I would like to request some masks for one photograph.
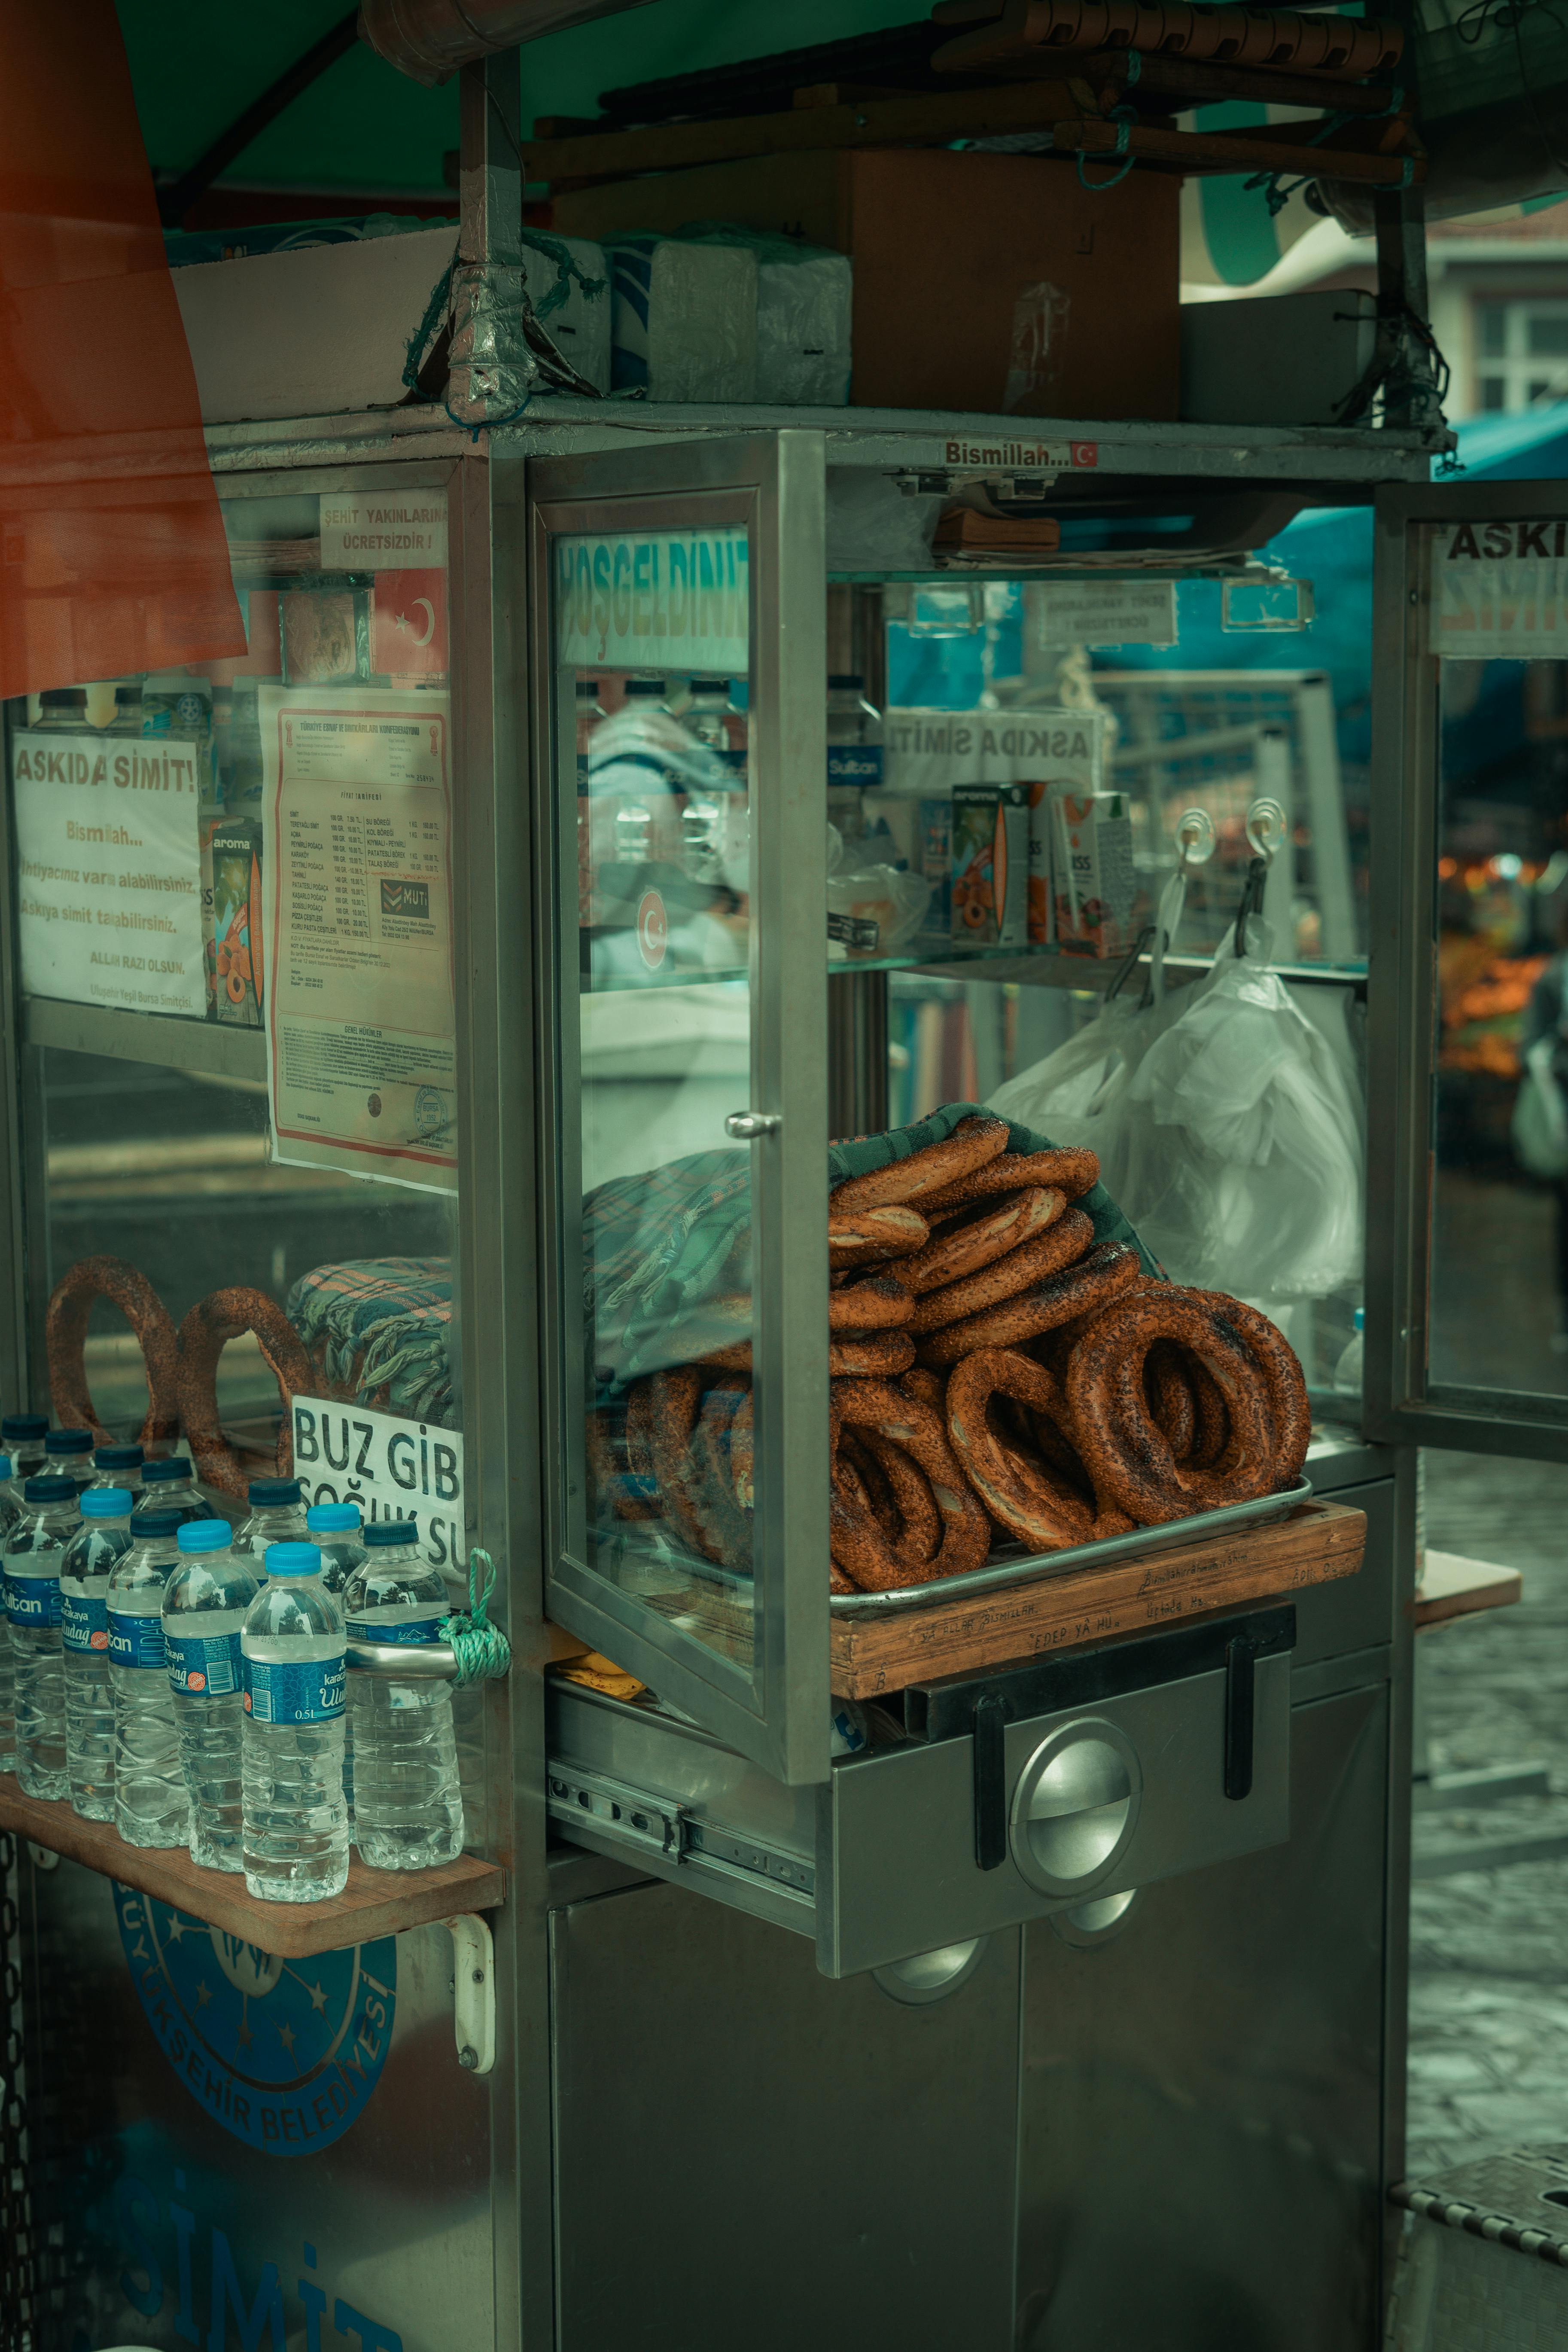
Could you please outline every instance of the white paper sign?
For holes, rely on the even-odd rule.
[[[268,1086],[275,1159],[429,1189],[456,1191],[456,1064],[451,915],[447,697],[432,691],[283,688],[259,687],[266,831]]]
[[[1137,644],[1168,647],[1177,642],[1175,583],[1131,579],[1031,583],[1025,589],[1026,604],[1034,607],[1036,642],[1041,648],[1084,645],[1097,647]]]
[[[328,1400],[296,1396],[293,1402],[294,1470],[305,1503],[357,1503],[363,1521],[412,1519],[418,1528],[420,1554],[436,1567],[463,1569],[466,1564],[462,1437],[458,1432]]]
[[[884,789],[904,793],[949,792],[955,782],[1068,782],[1079,791],[1097,791],[1101,782],[1105,713],[1102,709],[1055,707],[1024,711],[963,711],[915,708],[889,709],[884,718]]]
[[[745,677],[749,662],[749,545],[743,530],[560,538],[555,548],[557,659],[564,666],[666,669]]]
[[[24,991],[55,998],[166,1014],[205,1016],[206,1001],[203,944],[197,743],[174,740],[57,735],[44,730],[20,732],[12,739],[21,973]]]
[[[1505,520],[1441,526],[1434,530],[1431,542],[1431,651],[1448,659],[1548,658],[1568,656],[1568,522],[1556,519],[1542,521]]]
[[[321,497],[320,505],[321,562],[324,571],[411,570],[445,566],[447,555],[447,509],[445,491],[430,489],[411,491],[359,491]]]

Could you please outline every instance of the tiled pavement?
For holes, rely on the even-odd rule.
[[[1568,1853],[1559,1858],[1416,1883],[1412,1900],[1407,2172],[1413,2179],[1465,2158],[1534,2139],[1568,2140]],[[1523,1602],[1421,1635],[1419,1654],[1433,1769],[1534,1761],[1548,1764],[1556,1795],[1460,1812],[1417,1816],[1416,1844],[1465,1835],[1486,1840],[1548,1828],[1568,1832],[1568,1467],[1450,1454],[1426,1455],[1426,1540],[1431,1548],[1502,1562],[1524,1571]]]

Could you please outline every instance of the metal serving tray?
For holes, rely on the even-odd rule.
[[[1155,1553],[1207,1536],[1222,1536],[1237,1528],[1269,1524],[1285,1517],[1313,1496],[1310,1480],[1305,1479],[1283,1492],[1045,1555],[1025,1556],[990,1564],[965,1574],[886,1591],[830,1595],[830,1612],[834,1617],[860,1617],[908,1612],[1131,1556]]]

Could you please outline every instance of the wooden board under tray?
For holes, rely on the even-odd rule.
[[[1365,1513],[1316,1498],[1274,1524],[1081,1569],[910,1612],[831,1621],[830,1682],[834,1693],[853,1698],[879,1696],[919,1679],[965,1672],[1158,1626],[1352,1575],[1361,1568],[1365,1544]]]

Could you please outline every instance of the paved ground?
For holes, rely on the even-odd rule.
[[[1468,1872],[1415,1885],[1411,1926],[1411,2029],[1407,2169],[1412,2178],[1466,2158],[1531,2140],[1568,2140],[1568,1856],[1501,1869]],[[1525,1572],[1522,1604],[1422,1634],[1417,1648],[1432,1763],[1436,1769],[1531,1760],[1547,1762],[1559,1796],[1416,1818],[1416,1845],[1467,1835],[1479,1840],[1552,1827],[1568,1833],[1568,1467],[1437,1453],[1426,1454],[1426,1539],[1431,1548],[1500,1561]]]

